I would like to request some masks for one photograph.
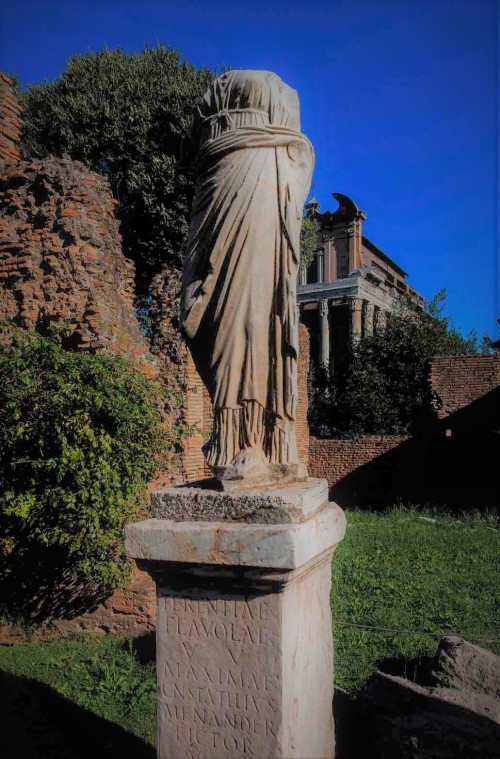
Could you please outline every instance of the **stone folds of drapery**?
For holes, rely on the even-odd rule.
[[[181,304],[181,324],[198,369],[208,389],[214,406],[214,430],[206,455],[211,466],[227,465],[241,449],[249,446],[262,449],[269,462],[286,464],[297,462],[294,425],[297,401],[298,320],[295,295],[303,205],[309,189],[314,159],[312,145],[299,131],[297,94],[270,72],[228,72],[213,83],[194,116],[192,133],[197,141],[197,181],[184,270]]]

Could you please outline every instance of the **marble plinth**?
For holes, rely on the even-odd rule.
[[[158,756],[162,759],[233,759],[245,757],[292,759],[331,759],[334,755],[332,700],[333,696],[333,648],[330,604],[331,556],[345,533],[345,516],[335,504],[325,504],[300,523],[273,524],[238,521],[178,521],[154,518],[128,526],[125,551],[150,573],[157,583],[158,613],[157,632],[158,722]]]
[[[237,521],[271,523],[300,522],[305,521],[328,501],[328,481],[322,478],[307,478],[305,482],[264,490],[259,488],[252,491],[221,492],[207,487],[207,482],[162,489],[152,494],[151,499],[153,516],[159,518],[181,521],[191,520],[210,521]]]

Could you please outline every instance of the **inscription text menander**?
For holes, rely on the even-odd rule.
[[[243,597],[211,595],[191,597],[164,590],[159,601],[159,623],[163,632],[158,661],[159,717],[162,745],[168,745],[174,757],[184,754],[192,759],[241,756],[271,757],[278,739],[277,706],[281,684],[280,659],[278,650],[280,626],[277,598],[269,595],[247,599]]]

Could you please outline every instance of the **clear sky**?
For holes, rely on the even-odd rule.
[[[313,192],[324,210],[337,208],[331,192],[347,193],[368,216],[363,233],[409,272],[409,282],[428,299],[444,286],[448,291],[449,310],[455,325],[464,332],[472,328],[497,336],[496,319],[500,317],[498,249],[498,50],[499,4],[498,0],[267,0],[177,0],[4,0],[0,9],[0,69],[18,74],[23,85],[57,77],[70,54],[119,47],[130,53],[157,42],[177,48],[191,63],[217,69],[225,66],[273,70],[300,92],[303,129],[315,146],[316,162]]]

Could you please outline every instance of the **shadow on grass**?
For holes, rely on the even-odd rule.
[[[0,671],[0,701],[2,705],[2,758],[7,759],[86,759],[90,757],[94,759],[116,759],[131,755],[136,759],[154,759],[156,751],[142,740],[63,697],[45,684]]]
[[[151,631],[133,639],[133,649],[136,660],[142,665],[156,664],[156,631]]]
[[[401,677],[423,686],[432,687],[437,685],[436,678],[434,672],[436,665],[436,656],[422,655],[408,660],[404,656],[387,658],[377,663],[377,669],[384,673],[395,676]]]

